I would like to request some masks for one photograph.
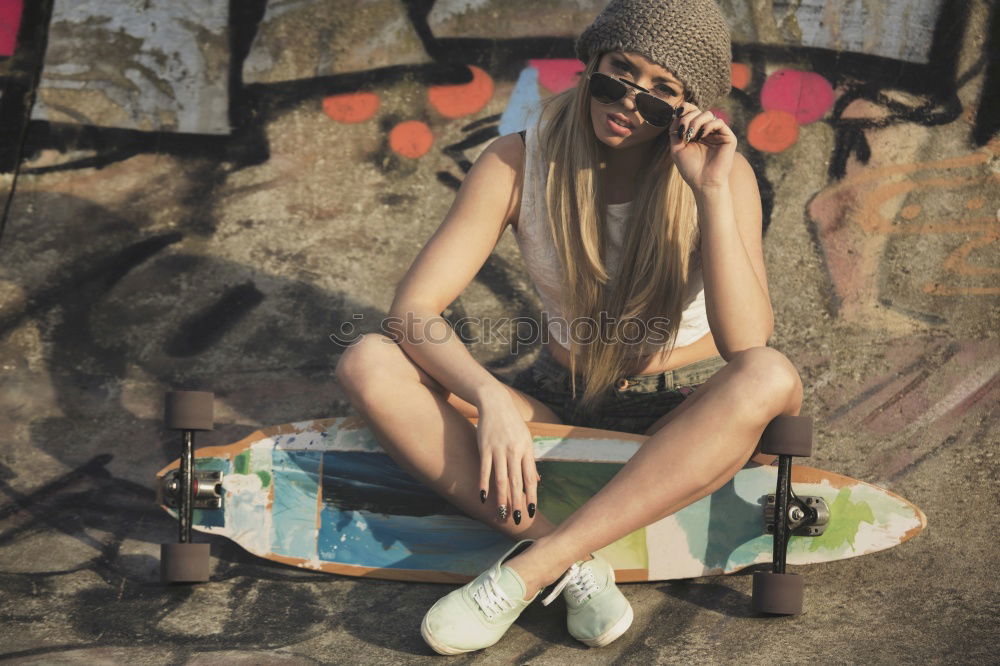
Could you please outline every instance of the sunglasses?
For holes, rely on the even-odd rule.
[[[612,76],[598,72],[593,72],[589,78],[589,93],[597,102],[607,105],[619,102],[630,92],[634,94],[636,107],[643,119],[651,125],[658,127],[663,127],[669,125],[673,117],[674,107],[665,101],[643,90],[637,86],[632,86]]]

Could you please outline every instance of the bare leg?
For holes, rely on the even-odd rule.
[[[687,410],[700,400],[704,391],[699,390],[683,400],[679,405],[653,423],[643,434],[647,436],[651,436],[660,430],[668,423],[676,418]],[[762,465],[771,465],[777,458],[777,456],[761,453],[756,450],[750,459],[753,462]]]
[[[476,408],[448,392],[410,360],[398,345],[388,343],[383,336],[371,335],[362,339],[344,353],[336,369],[336,375],[352,406],[364,419],[385,451],[404,469],[466,514],[514,538],[521,539],[543,537],[555,528],[539,511],[532,520],[525,511],[521,524],[517,526],[510,517],[503,521],[499,519],[495,492],[484,505],[479,498],[479,454],[475,427],[459,409],[476,416]],[[516,398],[515,402],[525,419],[558,423],[558,417],[542,403],[511,388]]]
[[[780,352],[760,346],[740,353],[695,392],[699,396],[656,431],[613,479],[605,487],[553,531],[507,563],[526,581],[528,599],[539,589],[557,579],[572,563],[628,534],[673,513],[720,488],[740,470],[754,452],[764,428],[778,414],[796,415],[801,407],[802,386],[795,368]]]

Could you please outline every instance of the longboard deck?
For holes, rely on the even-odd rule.
[[[464,515],[402,470],[386,455],[360,417],[350,416],[295,423],[262,429],[235,443],[196,450],[195,469],[223,471],[224,498],[222,510],[195,510],[193,524],[196,530],[229,538],[254,555],[282,563],[337,574],[426,582],[465,582],[493,563],[512,544],[507,537]],[[771,560],[772,538],[764,532],[763,509],[766,495],[775,491],[776,467],[750,464],[718,491],[666,518],[630,534],[599,551],[612,563],[619,582],[667,580],[728,573]],[[927,525],[923,512],[904,498],[865,482],[810,467],[793,465],[792,477],[796,495],[824,497],[830,508],[830,523],[821,537],[791,537],[787,563],[797,565],[844,559],[889,548],[910,539]],[[623,466],[646,438],[642,435],[554,424],[530,423],[540,476],[538,507],[557,524],[593,495]],[[179,466],[177,459],[158,472],[158,478]]]

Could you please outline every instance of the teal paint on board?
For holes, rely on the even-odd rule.
[[[707,569],[725,568],[731,565],[747,565],[755,561],[759,553],[768,547],[762,542],[763,522],[762,492],[755,492],[742,483],[738,489],[735,480],[731,479],[712,495],[705,497],[677,512],[676,519],[686,534],[689,551],[693,557],[702,561]]]
[[[192,524],[197,526],[214,527],[225,527],[226,523],[225,516],[225,498],[223,498],[223,504],[221,509],[208,510],[194,509],[192,515]],[[195,471],[220,471],[224,476],[232,471],[230,460],[218,458],[195,458]]]
[[[276,554],[310,559],[315,557],[319,484],[319,475],[322,456],[320,451],[274,449],[272,456],[272,480],[274,491],[272,514],[271,549]]]
[[[473,575],[493,562],[512,544],[508,538],[480,522],[459,514],[454,508],[403,470],[384,453],[326,451],[323,458],[323,498],[317,555],[320,560],[352,565],[431,570],[445,569]]]

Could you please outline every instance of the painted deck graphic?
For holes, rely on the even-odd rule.
[[[467,517],[400,469],[382,450],[359,418],[343,417],[270,427],[228,446],[196,450],[196,469],[221,470],[224,474],[223,509],[195,511],[194,525],[197,530],[228,537],[255,555],[290,564],[336,573],[397,579],[452,582],[472,578],[509,548],[509,540],[489,527]],[[732,572],[771,559],[772,540],[763,530],[763,508],[766,495],[775,491],[776,467],[746,467],[721,489],[671,516],[620,539],[600,552],[614,565],[620,581],[663,580]],[[824,534],[816,538],[791,537],[787,562],[794,565],[842,559],[889,548],[913,536],[927,524],[921,511],[904,499],[876,486],[813,468],[796,465],[792,474],[795,494],[824,497],[830,508],[830,522]],[[531,424],[540,474],[539,505],[552,520],[558,523],[600,489],[640,446],[644,436],[546,424]],[[159,474],[177,466],[176,460]]]

